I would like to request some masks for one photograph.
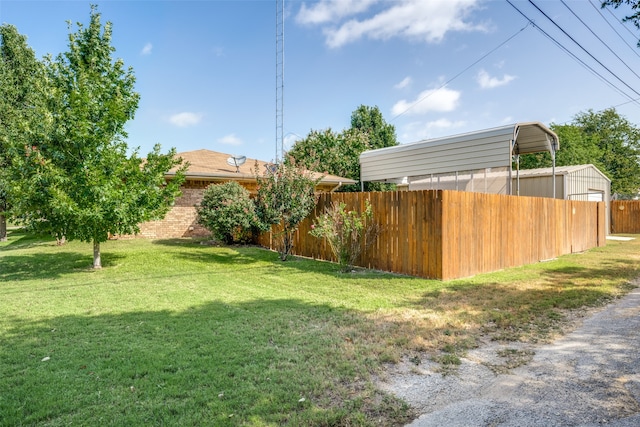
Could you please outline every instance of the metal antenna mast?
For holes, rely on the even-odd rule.
[[[283,133],[284,111],[284,21],[284,0],[276,0],[276,149],[275,162],[276,164],[284,160],[284,137]]]

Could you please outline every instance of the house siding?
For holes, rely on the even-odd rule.
[[[181,189],[181,195],[175,199],[175,203],[163,219],[155,221],[150,221],[140,224],[140,232],[135,235],[129,235],[113,236],[113,238],[124,239],[139,238],[160,239],[190,237],[206,237],[212,235],[209,231],[197,223],[197,213],[196,208],[202,200],[204,191],[211,182],[202,180],[187,180],[183,185]]]

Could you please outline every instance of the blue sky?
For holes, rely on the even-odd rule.
[[[640,49],[636,47],[638,32],[632,25],[618,22],[628,9],[599,11],[596,0],[559,0],[511,1],[536,25],[532,25],[505,0],[353,0],[285,1],[284,135],[287,145],[311,131],[331,128],[337,132],[350,126],[350,114],[360,105],[378,106],[387,121],[395,126],[399,143],[404,143],[525,121],[540,121],[546,124],[569,122],[578,112],[614,107],[631,122],[640,126],[640,103],[629,101],[640,97]],[[95,1],[104,22],[112,21],[114,54],[134,69],[141,100],[135,119],[128,124],[129,147],[139,146],[143,156],[156,143],[182,151],[204,148],[266,160],[274,160],[276,147],[275,0],[197,1]],[[0,22],[16,25],[40,58],[48,53],[55,55],[67,49],[68,21],[89,23],[90,1],[54,1],[0,0]],[[538,30],[542,29],[609,82],[604,82]],[[579,47],[536,8],[535,4],[583,47]]]

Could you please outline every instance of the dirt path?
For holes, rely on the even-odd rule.
[[[398,365],[379,383],[382,388],[406,400],[422,415],[412,423],[410,427],[443,426],[598,426],[603,425],[621,427],[640,426],[640,289],[636,288],[630,294],[585,318],[576,329],[551,344],[538,346],[501,345],[490,343],[470,352],[464,360],[457,375],[443,376],[435,371],[436,365],[426,360],[418,366],[408,363]],[[504,369],[505,364],[519,360],[529,361],[524,365],[511,370]]]

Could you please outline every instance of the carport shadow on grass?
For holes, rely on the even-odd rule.
[[[256,300],[233,305],[217,301],[177,312],[149,311],[93,316],[58,316],[33,322],[5,317],[6,329],[0,336],[0,389],[12,391],[0,400],[0,425],[51,423],[58,424],[87,424],[102,420],[114,425],[168,424],[233,426],[241,424],[350,425],[365,417],[371,421],[382,419],[385,425],[401,425],[411,418],[411,411],[399,401],[374,389],[368,379],[371,362],[365,363],[361,359],[373,357],[367,344],[344,340],[344,332],[355,323],[367,321],[360,314],[324,305],[314,305],[295,300]]]

